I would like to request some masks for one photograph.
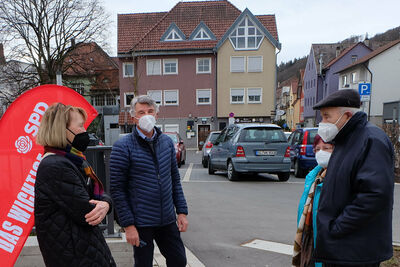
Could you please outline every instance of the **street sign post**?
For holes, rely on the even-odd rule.
[[[370,101],[371,91],[371,84],[369,83],[359,83],[358,89],[360,96],[361,103],[362,102],[368,102]]]

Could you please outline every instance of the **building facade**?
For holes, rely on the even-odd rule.
[[[118,14],[118,48],[121,107],[119,118],[119,123],[122,132],[130,132],[134,124],[129,112],[129,105],[132,98],[137,95],[149,95],[156,101],[160,109],[157,125],[164,132],[178,132],[184,140],[187,147],[200,148],[210,131],[224,128],[228,123],[229,114],[233,113],[236,119],[247,120],[269,121],[270,111],[274,109],[274,95],[276,67],[275,49],[280,46],[277,37],[275,18],[273,15],[254,16],[249,10],[241,11],[227,1],[200,1],[198,2],[179,2],[170,11],[140,14]]]

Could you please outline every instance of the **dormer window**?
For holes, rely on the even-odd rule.
[[[181,41],[182,39],[175,30],[172,30],[168,35],[165,40],[166,41]]]
[[[184,34],[178,27],[175,23],[171,23],[171,24],[165,32],[161,38],[161,41],[182,41],[186,39],[185,35]]]
[[[189,37],[189,40],[216,40],[216,38],[212,31],[209,28],[204,22],[200,22],[196,28],[193,31]]]
[[[202,28],[201,28],[194,38],[194,40],[207,40],[211,39],[207,32]]]
[[[234,48],[238,50],[251,49],[258,49],[262,41],[264,36],[254,23],[246,16],[241,22],[237,28],[232,32],[230,36],[230,40]]]

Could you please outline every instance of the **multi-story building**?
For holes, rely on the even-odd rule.
[[[275,51],[279,46],[274,15],[255,16],[247,9],[242,12],[228,1],[200,1],[196,2],[180,2],[167,12],[124,14],[118,14],[118,53],[120,68],[121,109],[119,123],[124,132],[130,132],[134,124],[129,113],[129,103],[134,96],[146,94],[152,96],[158,104],[160,108],[157,124],[163,131],[176,131],[183,137],[187,146],[200,148],[209,131],[221,129],[227,125],[230,112],[239,121],[269,121],[270,111],[274,109],[274,95],[276,67]]]
[[[117,60],[111,57],[100,47],[95,43],[78,43],[72,51],[68,55],[64,62],[63,81],[64,85],[73,89],[86,98],[96,109],[100,113],[95,122],[99,125],[96,128],[96,134],[103,140],[106,145],[112,145],[118,138],[120,132],[118,123],[119,105],[118,107],[119,91],[119,83],[118,74],[119,72]]]
[[[339,80],[341,81],[339,84],[338,89],[350,89],[359,90],[359,83],[370,83],[370,99],[364,102],[362,108],[368,115],[370,121],[378,125],[382,125],[384,121],[383,111],[384,107],[384,103],[389,103],[400,99],[400,92],[398,82],[398,76],[400,72],[400,39],[399,39],[380,47],[349,65],[339,71]],[[397,118],[397,110],[393,116]]]

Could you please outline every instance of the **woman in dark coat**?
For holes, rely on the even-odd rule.
[[[102,184],[86,160],[82,152],[87,148],[89,138],[83,124],[87,116],[83,109],[58,103],[49,107],[43,117],[37,138],[37,143],[44,146],[45,154],[38,168],[35,189],[35,223],[39,245],[46,266],[115,266],[114,260],[98,225],[111,210],[112,203],[111,198],[104,194]]]

